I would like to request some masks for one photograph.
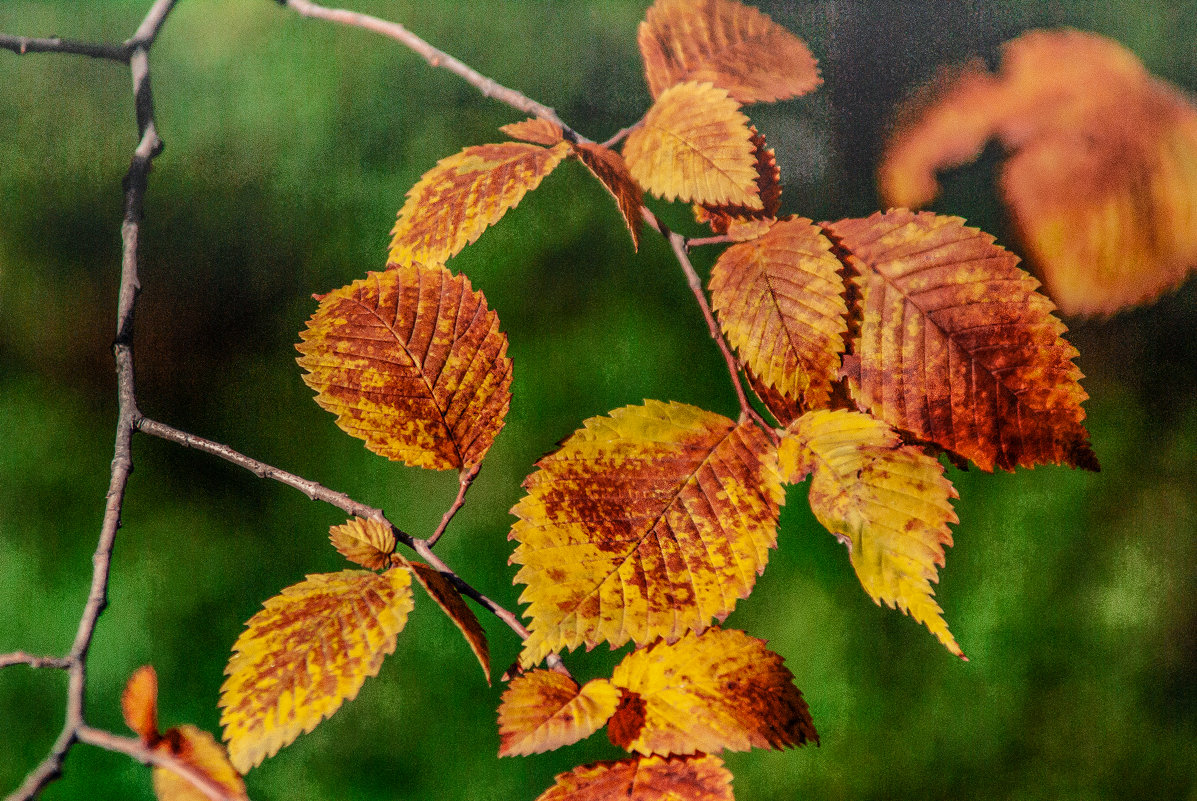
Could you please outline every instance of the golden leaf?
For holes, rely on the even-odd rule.
[[[642,221],[641,206],[643,191],[631,175],[627,166],[622,157],[616,152],[602,145],[586,143],[580,143],[574,147],[579,159],[614,197],[633,241],[634,249],[638,249]]]
[[[317,403],[337,416],[337,425],[351,435],[364,440],[369,451],[415,466],[466,471],[478,465],[501,428],[510,402],[511,362],[506,354],[507,338],[481,292],[474,291],[466,277],[453,275],[444,268],[410,265],[374,274],[324,296],[301,336],[299,364],[309,372],[303,380],[318,392]]]
[[[926,626],[950,652],[963,658],[963,653],[947,627],[931,587],[945,561],[944,548],[953,544],[948,525],[959,522],[950,501],[958,496],[939,462],[914,446],[903,445],[897,433],[888,424],[860,412],[817,410],[802,416],[790,426],[778,452],[781,470],[787,481],[797,483],[813,472],[809,498],[814,516],[849,549],[850,560],[865,591],[878,603],[887,602]]]
[[[693,757],[639,757],[611,762],[599,762],[583,766],[557,776],[555,785],[539,797],[536,801],[609,801],[616,798],[625,801],[734,801],[731,786],[732,776],[718,757],[701,755]]]
[[[122,693],[121,706],[124,719],[129,728],[138,734],[144,744],[151,747],[160,739],[157,717],[157,698],[158,688],[156,674],[152,666],[146,665],[137,669],[130,677]]]
[[[763,237],[729,247],[720,256],[711,273],[709,287],[713,306],[728,340],[763,384],[809,408],[826,405],[844,347],[843,335],[847,330],[843,280],[837,271],[842,267],[825,235],[810,220],[792,217],[775,223]]]
[[[809,711],[781,657],[767,649],[764,642],[738,631],[713,627],[700,634],[690,633],[675,644],[659,642],[629,654],[615,669],[610,683],[634,694],[639,703],[622,705],[617,717],[634,708],[634,725],[626,726],[613,718],[610,727],[624,729],[616,744],[642,754],[668,754],[714,753],[726,749],[742,751],[755,747],[781,748],[819,741]]]
[[[540,118],[533,117],[526,120],[501,126],[499,130],[513,138],[540,145],[553,146],[563,141],[563,130],[557,123]]]
[[[938,190],[935,172],[974,160],[988,139],[997,138],[1012,155],[1000,168],[1003,196],[1032,265],[1041,273],[1047,290],[1065,314],[1106,315],[1156,298],[1181,284],[1197,265],[1197,107],[1174,87],[1150,75],[1133,53],[1110,39],[1079,31],[1031,31],[1004,45],[1000,72],[994,75],[975,65],[945,75],[905,107],[885,153],[879,176],[886,202],[915,206],[931,200]]]
[[[641,645],[661,636],[671,641],[728,615],[738,599],[748,596],[776,541],[776,523],[783,496],[773,446],[751,421],[738,425],[725,417],[683,404],[648,401],[587,420],[556,452],[544,457],[523,484],[529,493],[511,510],[518,518],[509,537],[520,542],[510,560],[522,566],[514,580],[527,585],[522,595],[531,634],[520,660],[527,667],[554,651],[607,641],[615,648],[631,639]]]
[[[739,106],[724,90],[707,83],[682,83],[665,91],[643,118],[641,126],[630,133],[624,143],[623,155],[633,178],[650,192],[665,199],[706,204],[743,206],[751,211],[764,209],[757,182],[756,156],[747,117],[739,111]]]
[[[731,0],[657,0],[640,26],[638,40],[652,97],[658,98],[670,87],[684,81],[707,81],[727,90],[741,104],[792,98],[808,93],[821,83],[816,61],[805,43],[775,23],[760,11]]]
[[[189,724],[167,730],[155,749],[168,753],[205,776],[231,799],[247,799],[246,791],[242,777],[232,766],[224,747],[207,732]],[[191,782],[168,768],[155,766],[152,772],[153,786],[159,801],[209,801],[209,797]]]
[[[621,694],[611,683],[603,679],[592,680],[581,688],[567,675],[551,670],[535,670],[514,678],[503,695],[499,710],[500,756],[526,755],[545,752],[580,741],[601,728],[615,711]]]
[[[475,614],[465,602],[460,593],[444,575],[430,566],[419,562],[409,562],[403,560],[424,589],[461,632],[481,666],[488,684],[491,683],[489,648],[485,633]]]
[[[356,517],[343,524],[330,527],[330,539],[336,550],[349,560],[371,570],[377,570],[389,564],[391,555],[396,546],[396,540],[390,526],[377,520]]]
[[[398,266],[412,263],[441,264],[478,238],[482,232],[520,202],[526,193],[534,189],[570,153],[570,145],[561,141],[549,149],[520,141],[469,147],[459,153],[441,160],[409,191],[392,233],[389,260]]]
[[[709,224],[715,234],[729,236],[738,241],[743,241],[763,235],[774,222],[780,206],[781,191],[780,174],[773,149],[769,148],[763,136],[758,133],[755,127],[749,126],[756,160],[755,169],[757,175],[756,182],[762,205],[762,209],[754,210],[744,206],[726,205],[695,205],[694,211],[697,222]]]
[[[222,724],[233,765],[244,773],[335,712],[344,701],[355,698],[366,678],[377,674],[386,655],[390,654],[413,606],[409,571],[397,567],[382,575],[355,570],[313,575],[265,602],[264,609],[251,618],[234,647],[234,653],[225,671],[228,677],[221,689]]]
[[[1077,351],[1061,337],[1067,328],[1052,314],[1052,303],[1035,291],[1038,282],[1016,266],[1019,259],[993,243],[993,238],[953,217],[897,210],[823,225],[854,274],[851,282],[858,295],[860,326],[843,361],[850,389],[859,408],[902,430],[970,460],[986,471],[1054,462],[1098,470],[1082,420],[1086,416],[1081,404],[1087,396],[1078,383],[1082,375],[1072,362]]]

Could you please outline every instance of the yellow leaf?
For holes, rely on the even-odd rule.
[[[475,614],[465,602],[461,595],[445,576],[431,566],[418,562],[408,562],[404,561],[417,580],[429,595],[460,630],[481,666],[489,685],[491,682],[489,648],[485,633]]]
[[[647,755],[714,753],[724,749],[743,751],[753,747],[780,748],[819,741],[808,708],[781,657],[767,649],[764,642],[737,630],[726,630],[715,627],[698,634],[691,633],[673,645],[662,642],[632,652],[616,667],[610,683],[634,694],[635,704],[623,704],[615,717],[627,716],[630,720],[611,720],[610,728],[621,733],[611,739],[616,745]]]
[[[135,671],[128,681],[121,696],[121,706],[124,719],[129,728],[139,735],[143,743],[152,747],[160,738],[157,717],[157,696],[158,690],[156,673],[151,665],[145,665]]]
[[[441,161],[424,175],[410,191],[392,232],[389,260],[398,266],[412,263],[441,264],[478,238],[485,229],[496,222],[510,209],[516,206],[527,192],[532,190],[570,153],[570,146],[562,141],[549,148],[527,143],[508,142],[470,147]]]
[[[762,203],[762,208],[757,210],[735,205],[694,205],[694,211],[697,222],[709,224],[715,234],[726,235],[736,241],[743,241],[763,235],[776,221],[776,216],[780,206],[781,193],[780,174],[773,149],[769,148],[763,136],[759,134],[754,126],[749,127],[754,148],[757,189]]]
[[[500,756],[526,755],[544,752],[577,742],[589,736],[603,726],[615,711],[620,699],[620,691],[603,679],[592,680],[581,688],[567,675],[551,670],[535,670],[513,679],[503,696],[499,710]]]
[[[723,90],[708,83],[682,83],[665,91],[646,114],[640,127],[630,133],[625,141],[623,155],[633,178],[650,192],[665,199],[705,204],[742,206],[753,211],[764,208],[757,181],[756,156],[747,117],[739,111],[739,104]]]
[[[721,254],[710,276],[711,301],[729,341],[764,385],[802,403],[807,409],[826,405],[844,347],[843,335],[847,330],[843,282],[838,272],[842,265],[832,252],[832,245],[817,226],[802,218],[789,218],[773,225],[763,237],[731,246]]]
[[[821,83],[815,59],[805,44],[758,10],[730,0],[657,0],[640,26],[638,41],[645,65],[648,84],[655,99],[671,86],[684,81],[707,81],[725,89],[740,103],[777,100],[800,96],[816,88]]]
[[[693,757],[639,757],[612,762],[596,762],[557,776],[555,785],[539,797],[536,801],[610,801],[615,798],[624,801],[734,801],[731,786],[732,776],[718,757],[701,755]]]
[[[531,634],[520,661],[528,667],[552,652],[607,641],[614,648],[630,640],[642,645],[660,636],[674,641],[690,630],[703,630],[713,618],[722,620],[751,590],[776,541],[776,523],[783,496],[773,446],[752,422],[737,423],[689,405],[648,401],[642,406],[629,406],[589,420],[555,452],[543,458],[524,484],[529,493],[511,510],[518,518],[509,538],[520,541],[510,560],[522,566],[514,580],[527,585],[522,595]]]
[[[313,575],[264,603],[264,609],[252,618],[234,646],[234,653],[225,671],[228,677],[221,689],[222,724],[233,764],[244,773],[335,712],[344,701],[355,698],[366,678],[377,674],[384,658],[395,649],[397,633],[404,627],[413,604],[408,570],[397,568],[380,575],[365,570]]]
[[[643,191],[632,177],[624,160],[618,153],[602,145],[586,143],[580,143],[574,147],[579,159],[614,197],[633,241],[634,249],[638,249],[642,219],[641,212],[641,203]]]
[[[526,120],[501,126],[500,131],[515,139],[547,146],[551,146],[563,141],[563,129],[555,123],[548,120],[533,117]]]
[[[336,550],[346,558],[368,569],[377,570],[390,563],[390,557],[396,546],[396,541],[390,526],[377,520],[354,517],[346,523],[330,527],[330,539]]]
[[[810,504],[815,517],[849,549],[850,560],[865,591],[877,602],[898,608],[929,629],[953,655],[964,656],[942,617],[942,610],[934,600],[931,583],[938,580],[936,567],[945,565],[944,547],[953,544],[948,525],[959,522],[950,501],[958,496],[938,461],[915,447],[904,445],[891,426],[867,415],[847,410],[816,410],[801,417],[790,426],[779,450],[780,468],[787,481],[798,482],[811,472]]]
[[[207,777],[212,784],[220,788],[230,799],[247,799],[245,786],[241,775],[232,767],[224,747],[207,732],[189,724],[167,730],[155,749],[168,753],[188,766]],[[189,780],[167,768],[155,766],[152,773],[153,786],[159,801],[209,801],[209,797]]]
[[[338,416],[336,425],[364,442],[370,451],[415,466],[466,471],[478,465],[503,425],[510,401],[511,361],[506,355],[507,339],[482,293],[474,290],[465,276],[455,276],[439,265],[431,268],[413,264],[369,276],[324,296],[301,336],[299,364],[308,371],[303,380],[317,392],[316,403]]]

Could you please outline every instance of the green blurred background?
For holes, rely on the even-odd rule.
[[[790,489],[771,566],[727,623],[766,637],[795,673],[822,735],[822,748],[729,755],[738,799],[1197,798],[1197,610],[1193,595],[1197,541],[1197,280],[1156,304],[1103,322],[1070,321],[1088,393],[1089,427],[1104,470],[1098,475],[1051,467],[1000,475],[953,471],[961,519],[937,595],[970,663],[953,660],[920,625],[867,599],[839,546],[810,516],[803,486]],[[495,128],[520,117],[386,39],[298,17],[266,0],[181,0],[153,52],[154,88],[165,153],[156,161],[146,206],[136,344],[140,405],[147,414],[381,506],[407,532],[429,534],[455,493],[455,478],[387,463],[338,430],[301,381],[292,343],[316,304],[311,298],[383,266],[388,232],[406,191],[438,158],[500,137]],[[108,478],[115,411],[111,344],[119,259],[120,183],[136,139],[126,70],[81,57],[0,53],[0,652],[64,653],[84,602]],[[612,201],[576,162],[567,164],[450,265],[483,289],[507,331],[516,368],[511,413],[462,512],[437,550],[476,586],[514,609],[506,534],[530,464],[588,417],[649,398],[687,402],[732,415],[737,407],[722,364],[666,245],[650,235],[634,254]],[[140,436],[113,567],[111,605],[100,622],[90,662],[89,720],[121,732],[118,696],[126,676],[146,662],[159,670],[163,724],[191,722],[216,732],[218,690],[231,644],[261,602],[307,574],[345,567],[326,539],[341,513],[215,459]],[[892,105],[942,64],[979,54],[993,61],[999,43],[1030,27],[1068,25],[1108,34],[1133,48],[1156,74],[1197,90],[1197,2],[758,2],[813,47],[827,83],[808,99],[749,109],[782,164],[784,212],[831,220],[876,209],[873,170]],[[417,607],[396,651],[358,699],[247,777],[253,799],[534,799],[561,770],[619,754],[602,736],[545,756],[498,760],[495,710],[502,686],[488,687],[453,626],[426,600]],[[634,37],[646,0],[358,1],[353,7],[399,21],[492,77],[550,105],[586,135],[602,139],[638,118],[649,103]],[[19,666],[0,672],[0,792],[8,792],[42,758],[61,726],[65,677]],[[121,41],[134,30],[149,0],[0,0],[0,32]],[[45,799],[152,799],[148,771],[122,756],[78,746]],[[951,176],[937,205],[1011,242],[992,185],[995,150]],[[517,642],[488,617],[496,675],[516,658]],[[616,658],[604,650],[568,659],[582,679],[609,671]],[[697,234],[681,206],[665,216]]]

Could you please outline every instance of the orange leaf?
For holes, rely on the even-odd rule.
[[[419,562],[407,562],[406,564],[422,587],[459,629],[483,669],[487,682],[491,683],[489,648],[485,633],[475,614],[466,603],[458,591],[443,574],[430,566]]]
[[[612,762],[596,762],[557,776],[555,785],[539,797],[536,801],[608,801],[613,798],[628,801],[734,801],[731,786],[732,776],[718,757],[701,755],[694,757],[640,757]]]
[[[899,436],[888,424],[859,412],[816,410],[793,422],[779,449],[779,465],[786,480],[794,484],[814,472],[810,492],[810,507],[819,521],[849,549],[850,560],[864,589],[876,603],[898,608],[929,628],[951,653],[963,658],[963,653],[945,623],[930,584],[938,580],[936,567],[945,565],[944,547],[953,544],[948,524],[959,522],[950,502],[959,495],[944,476],[943,466],[918,448],[902,444]]]
[[[500,756],[526,755],[544,752],[577,742],[589,736],[603,726],[615,711],[620,697],[619,690],[603,679],[592,680],[580,688],[569,676],[551,670],[535,670],[513,679],[503,696],[499,710]]]
[[[633,178],[654,195],[667,199],[706,204],[743,206],[751,210],[763,210],[763,203],[757,183],[756,156],[747,117],[739,111],[739,105],[724,90],[707,83],[683,83],[666,90],[646,114],[640,127],[631,132],[625,141],[623,154]]]
[[[773,22],[767,15],[732,0],[657,0],[639,27],[638,41],[645,65],[647,81],[653,97],[658,98],[673,85],[686,81],[706,81],[726,89],[740,103],[786,99],[806,94],[821,84],[816,61],[804,42]]]
[[[783,428],[803,413],[798,402],[782,395],[774,388],[765,385],[763,381],[757,377],[750,367],[744,366],[744,375],[750,387],[764,405]]]
[[[1081,374],[1071,361],[1077,352],[1060,336],[1067,328],[1053,315],[1051,302],[1035,291],[1038,282],[1016,266],[1018,258],[993,243],[993,238],[955,218],[898,210],[825,225],[825,229],[844,253],[845,263],[856,273],[851,282],[859,294],[860,328],[843,363],[856,404],[889,424],[968,459],[987,471],[1054,462],[1098,470],[1082,421],[1085,414],[1080,404],[1088,397],[1078,384]]]
[[[617,743],[642,754],[670,754],[713,753],[725,749],[741,751],[756,747],[780,748],[819,741],[807,707],[781,657],[767,649],[764,642],[739,631],[714,627],[700,634],[691,633],[673,645],[662,642],[632,652],[616,667],[610,683],[638,696],[643,706],[633,712],[640,726],[630,742]],[[613,719],[610,726],[617,728],[621,723]],[[623,706],[617,717],[632,706]]]
[[[752,422],[740,424],[690,405],[646,401],[645,406],[629,406],[589,420],[554,453],[544,457],[523,484],[529,493],[511,510],[519,519],[509,537],[520,542],[510,560],[522,566],[514,580],[527,585],[521,597],[531,622],[521,661],[527,667],[554,651],[607,641],[615,648],[631,639],[641,645],[661,636],[671,641],[726,617],[738,599],[748,596],[776,541],[776,522],[783,497],[772,444]]]
[[[757,211],[744,206],[695,205],[694,210],[697,221],[708,223],[715,234],[732,236],[740,242],[763,235],[774,220],[780,207],[781,188],[779,171],[773,149],[768,147],[763,136],[758,133],[755,127],[750,126],[751,138],[754,146],[756,183],[763,206]]]
[[[470,147],[441,161],[424,175],[410,191],[392,232],[389,260],[399,266],[417,262],[439,265],[477,239],[485,229],[496,222],[510,209],[516,206],[527,192],[532,190],[570,153],[570,146],[562,141],[550,148],[519,142],[508,142]]]
[[[390,557],[396,546],[396,541],[390,526],[377,520],[355,517],[346,523],[330,527],[330,539],[336,550],[346,558],[368,569],[377,570],[390,563]]]
[[[790,218],[774,224],[763,237],[731,246],[721,254],[710,275],[711,302],[730,343],[764,384],[810,408],[826,405],[844,347],[843,334],[847,331],[843,281],[838,272],[842,265],[831,251],[832,245],[810,219]]]
[[[408,571],[397,567],[382,575],[355,570],[313,575],[265,602],[264,609],[252,618],[234,646],[234,653],[225,671],[228,677],[221,689],[222,724],[233,764],[244,773],[335,712],[344,701],[355,698],[366,678],[377,674],[384,658],[395,649],[397,633],[403,628],[413,605]]]
[[[526,120],[501,126],[499,130],[513,138],[540,145],[552,146],[563,141],[563,130],[557,123],[547,120],[533,117]]]
[[[143,743],[151,747],[160,739],[157,717],[157,696],[158,690],[156,673],[151,665],[145,665],[135,671],[128,680],[121,697],[121,706],[124,719],[129,728],[139,735]]]
[[[454,276],[442,267],[425,267],[413,264],[374,274],[324,296],[301,336],[299,364],[310,372],[303,380],[318,393],[316,403],[337,415],[337,426],[365,441],[368,450],[415,466],[466,471],[477,466],[501,429],[510,402],[511,360],[506,356],[507,338],[481,292],[474,291],[465,276]]]
[[[973,160],[989,138],[998,138],[1012,155],[1001,167],[1001,189],[1020,238],[1052,297],[1065,314],[1108,314],[1156,298],[1179,285],[1197,265],[1197,109],[1179,90],[1151,76],[1132,52],[1105,37],[1076,31],[1032,31],[1004,45],[1000,74],[991,75],[978,65],[943,77],[904,110],[880,169],[881,188],[888,202],[913,205],[928,202],[937,192],[934,172]]]
[[[642,219],[641,212],[641,203],[643,191],[631,175],[622,157],[614,151],[601,145],[586,143],[580,143],[574,147],[579,158],[612,195],[615,199],[633,240],[634,249],[638,249]]]
[[[190,725],[182,725],[168,730],[155,748],[169,754],[208,778],[210,782],[232,799],[247,799],[246,791],[242,777],[232,766],[224,747],[207,732]],[[168,768],[155,766],[152,773],[154,789],[159,801],[209,801],[209,797],[191,782]]]

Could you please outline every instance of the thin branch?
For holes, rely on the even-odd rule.
[[[459,482],[459,491],[453,503],[446,512],[434,533],[428,537],[426,541],[428,548],[433,548],[443,534],[450,522],[464,503],[466,494],[478,473],[481,462],[469,470],[461,474]]]
[[[0,669],[20,664],[26,665],[32,668],[48,668],[66,670],[70,664],[69,659],[60,657],[42,656],[35,656],[22,651],[19,651],[0,655]]]
[[[727,244],[737,241],[726,235],[716,235],[707,237],[695,237],[687,239],[687,248],[710,245]]]
[[[603,147],[611,148],[627,137],[630,133],[640,128],[643,124],[643,118],[630,126],[622,128],[613,135],[607,140],[602,143]]]
[[[130,51],[126,46],[107,43],[96,43],[65,39],[57,37],[43,38],[17,36],[0,33],[0,47],[21,55],[32,53],[51,53],[80,55],[128,64]]]
[[[204,772],[162,750],[147,748],[139,739],[117,735],[85,725],[80,727],[77,733],[78,742],[82,742],[115,752],[123,753],[143,764],[159,767],[172,771],[191,784],[212,801],[245,801],[245,795],[232,795],[221,785]]]

